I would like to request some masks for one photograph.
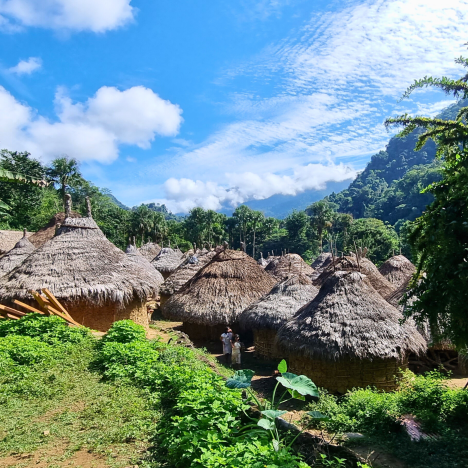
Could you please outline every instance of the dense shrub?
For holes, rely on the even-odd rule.
[[[16,335],[33,337],[43,342],[51,344],[60,343],[78,343],[91,337],[90,330],[83,327],[70,327],[65,320],[57,316],[45,316],[38,314],[29,314],[18,320],[10,320],[0,319],[0,337],[4,337],[12,335]]]
[[[103,344],[108,342],[125,343],[130,343],[136,341],[146,341],[146,332],[144,327],[136,323],[131,320],[120,320],[122,321],[115,322],[101,341]]]
[[[0,360],[2,367],[13,365],[23,365],[30,366],[50,359],[54,356],[55,352],[54,348],[46,343],[42,342],[38,339],[27,336],[21,336],[11,335],[0,339]]]

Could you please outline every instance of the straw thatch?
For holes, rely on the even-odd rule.
[[[211,262],[204,267],[164,304],[162,311],[166,317],[186,323],[193,323],[208,326],[220,326],[236,323],[239,314],[252,303],[271,290],[276,283],[274,279],[269,275],[250,257],[242,251],[224,250],[215,255]]]
[[[143,245],[143,246],[138,249],[141,255],[143,255],[147,260],[151,262],[160,252],[162,248],[156,243],[152,243],[150,242]]]
[[[161,273],[155,269],[153,265],[144,257],[134,245],[131,244],[127,246],[125,253],[126,253],[130,261],[145,269],[152,278],[154,283],[159,289],[164,281],[164,279]]]
[[[273,287],[271,291],[252,304],[243,311],[239,318],[239,322],[243,328],[277,330],[283,325],[303,306],[310,301],[318,294],[319,290],[315,287],[307,276],[303,275],[291,275],[282,282]]]
[[[269,263],[269,261],[268,261],[263,257],[263,253],[261,253],[261,255],[260,259],[257,260],[257,263],[263,268],[265,268]]]
[[[29,290],[39,290],[47,287],[64,305],[75,320],[87,326],[101,330],[109,328],[114,320],[130,318],[147,325],[146,309],[144,305],[147,298],[156,295],[158,286],[154,281],[154,277],[143,268],[128,260],[126,254],[109,242],[92,218],[66,218],[58,231],[57,235],[29,255],[20,266],[0,279],[0,296],[3,300],[10,301],[17,299],[28,301],[30,297]]]
[[[379,389],[390,390],[396,387],[394,376],[398,373],[398,368],[407,366],[407,356],[411,353],[420,354],[425,351],[426,342],[411,322],[400,325],[401,313],[382,298],[375,290],[367,277],[358,272],[349,272],[339,271],[330,276],[325,282],[316,298],[304,307],[278,331],[277,337],[279,345],[289,353],[290,367],[294,372],[305,372],[317,385],[326,387],[331,391],[343,392],[355,386],[375,385]]]
[[[329,252],[323,252],[315,259],[311,266],[316,270],[318,269],[322,270],[328,266],[332,261],[333,257],[331,253]]]
[[[152,261],[151,263],[163,276],[165,280],[169,275],[175,271],[182,261],[183,253],[179,250],[175,250],[169,247],[166,247],[161,249],[160,253]]]
[[[395,291],[396,287],[393,285],[381,275],[376,266],[367,258],[359,258],[359,260],[354,256],[335,258],[335,262],[331,262],[314,282],[318,286],[323,285],[325,281],[337,271],[359,271],[366,276],[376,291],[380,293],[383,298],[387,299]]]
[[[59,212],[51,218],[47,224],[42,228],[31,236],[29,239],[36,248],[40,247],[55,236],[57,224],[61,224],[65,221],[66,216],[64,212]],[[81,218],[81,216],[78,212],[71,211],[69,217],[72,218]]]
[[[20,231],[0,230],[0,256],[8,252],[15,247],[16,244],[23,238],[24,232]],[[34,234],[27,231],[26,236],[28,238]]]
[[[291,275],[298,275],[302,274],[309,276],[314,273],[314,269],[307,264],[298,254],[287,254],[280,257],[276,260],[272,261],[266,266],[265,271],[272,275],[278,281],[282,281]]]
[[[160,289],[161,305],[172,295],[176,292],[180,290],[182,286],[186,283],[202,268],[211,261],[216,254],[216,251],[212,251],[202,254],[201,251],[197,255],[193,255],[185,260],[164,282]]]
[[[0,258],[0,277],[8,273],[23,262],[27,256],[31,254],[35,249],[34,245],[28,240],[26,231],[24,231],[23,237],[17,242],[13,249]]]
[[[392,257],[382,264],[379,271],[382,275],[386,279],[397,288],[398,288],[407,282],[413,275],[416,271],[416,267],[403,255],[398,255]]]

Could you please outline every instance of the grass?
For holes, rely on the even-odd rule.
[[[145,453],[150,445],[149,439],[154,434],[159,415],[155,408],[154,396],[141,389],[116,383],[103,382],[100,374],[90,371],[89,364],[95,356],[94,345],[88,343],[69,346],[67,355],[46,365],[42,365],[0,375],[0,466],[28,467],[32,465],[31,458],[36,466],[69,466],[69,462],[76,466],[107,466],[116,468],[136,465],[140,467],[149,466],[144,459]]]

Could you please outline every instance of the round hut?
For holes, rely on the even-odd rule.
[[[200,270],[176,293],[169,298],[162,308],[163,314],[170,319],[183,322],[185,332],[194,340],[213,339],[217,340],[227,325],[234,326],[240,313],[247,307],[272,289],[277,282],[259,266],[255,260],[242,251],[222,250],[214,256],[212,260]]]
[[[155,243],[150,242],[145,244],[137,250],[140,252],[141,256],[142,255],[150,262],[160,253],[161,249],[161,247],[156,243]]]
[[[368,279],[376,291],[385,299],[389,298],[392,295],[396,288],[388,280],[383,277],[375,265],[368,259],[364,257],[358,258],[355,256],[338,257],[327,266],[317,279],[314,280],[314,284],[321,287],[327,279],[337,271],[357,271],[367,276]]]
[[[74,211],[70,211],[67,217],[65,212],[60,212],[54,215],[45,226],[40,229],[35,233],[30,236],[29,239],[36,248],[40,247],[55,236],[58,225],[63,223],[66,217],[73,218],[81,218],[80,214]]]
[[[197,272],[211,261],[217,252],[213,251],[202,253],[200,250],[199,253],[188,258],[165,280],[160,289],[160,303],[162,307],[167,300],[175,293],[180,290],[182,286],[190,280]]]
[[[161,273],[153,267],[153,266],[138,250],[135,245],[129,244],[126,249],[125,253],[127,254],[128,260],[145,269],[150,276],[153,277],[153,283],[159,287],[164,283],[164,279]]]
[[[401,313],[382,298],[375,290],[367,277],[359,272],[338,271],[327,278],[315,299],[306,305],[288,322],[277,332],[278,345],[289,353],[289,365],[291,372],[308,375],[316,385],[323,387],[332,392],[344,393],[354,387],[374,386],[382,390],[389,391],[397,388],[395,376],[408,366],[408,355],[412,353],[419,354],[424,353],[426,345],[425,340],[410,322],[400,325]]]
[[[303,275],[291,275],[282,282],[276,285],[270,292],[248,307],[243,311],[239,318],[239,322],[242,328],[253,330],[255,352],[262,357],[268,359],[279,359],[285,356],[281,353],[275,345],[276,334],[279,328],[285,324],[300,308],[315,298],[319,291],[308,277]]]
[[[34,251],[14,270],[0,279],[0,297],[8,302],[17,299],[26,302],[31,302],[30,290],[39,291],[43,288],[48,288],[60,301],[68,311],[74,320],[90,328],[105,331],[117,320],[129,319],[148,327],[146,304],[147,298],[157,295],[158,285],[154,281],[154,276],[149,274],[145,269],[128,260],[127,255],[108,240],[91,217],[91,210],[88,204],[88,217],[80,218],[66,218],[53,238]]]
[[[403,255],[397,255],[392,257],[382,264],[379,270],[382,276],[388,280],[396,288],[398,288],[406,283],[413,275],[416,271],[416,267]]]
[[[158,255],[150,262],[163,276],[166,280],[168,276],[175,271],[182,261],[183,253],[179,250],[175,250],[169,247],[164,247],[166,248],[162,248]]]
[[[325,268],[332,262],[333,258],[332,254],[329,252],[323,252],[315,259],[311,266],[316,270],[322,270]]]
[[[23,233],[23,236],[10,251],[0,258],[0,277],[10,272],[24,261],[26,257],[30,255],[35,249],[34,245],[28,240],[27,235],[26,228]]]
[[[302,275],[310,276],[314,274],[314,269],[310,266],[297,254],[286,254],[277,258],[277,261],[272,261],[265,267],[265,271],[274,277],[278,281],[283,281],[290,275]]]
[[[5,254],[15,247],[15,246],[24,236],[24,232],[22,231],[4,230],[0,230],[0,256]],[[34,233],[27,232],[25,236],[29,238]]]
[[[269,264],[269,260],[268,262],[263,256],[263,254],[261,251],[260,255],[261,255],[260,259],[257,260],[257,263],[263,268],[264,268]]]

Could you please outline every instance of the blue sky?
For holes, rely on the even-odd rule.
[[[0,148],[30,152],[45,162],[64,154],[80,159],[83,175],[99,186],[108,188],[127,206],[150,201],[165,202],[174,212],[186,212],[195,206],[216,209],[278,194],[292,195],[306,190],[321,189],[327,182],[351,179],[376,151],[383,149],[389,137],[382,124],[387,116],[406,112],[433,115],[450,103],[444,94],[428,91],[415,94],[412,99],[398,103],[398,98],[412,80],[428,75],[458,76],[462,73],[452,60],[466,51],[468,14],[468,0],[372,0],[362,1],[250,0],[186,1],[127,0],[0,0]]]

